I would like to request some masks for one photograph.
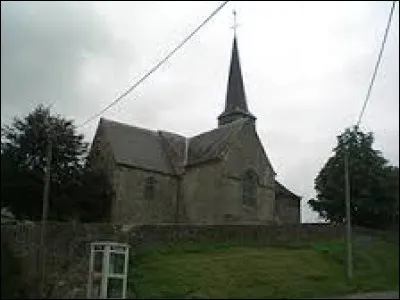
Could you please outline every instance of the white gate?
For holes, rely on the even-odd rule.
[[[89,268],[89,278],[88,283],[87,298],[92,299],[125,299],[126,297],[127,278],[129,253],[129,246],[126,244],[111,242],[95,242],[91,244],[91,252]]]

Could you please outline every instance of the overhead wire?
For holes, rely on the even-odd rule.
[[[376,77],[381,61],[388,34],[392,19],[396,1],[392,1],[392,4],[388,20],[381,46],[375,66],[373,72],[368,88],[364,102],[356,124],[356,128],[358,128],[360,124],[368,102],[370,98],[371,93]]]
[[[130,93],[153,73],[159,68],[173,55],[185,44],[207,23],[230,1],[225,1],[215,9],[198,27],[177,46],[168,54],[162,59],[135,83],[123,93],[114,100],[104,108],[97,113],[90,117],[85,121],[81,124],[77,126],[78,128],[84,126],[96,118],[100,116],[110,108],[115,105],[119,102],[126,96]]]

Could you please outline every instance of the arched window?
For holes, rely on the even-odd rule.
[[[242,179],[242,200],[244,205],[252,207],[255,207],[257,202],[257,181],[258,181],[256,173],[250,170],[244,174],[244,175]]]
[[[154,177],[148,177],[146,180],[145,184],[144,193],[144,198],[150,200],[154,199],[155,195],[155,189],[156,181]]]

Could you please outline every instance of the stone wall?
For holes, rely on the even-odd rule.
[[[149,171],[121,166],[117,166],[116,177],[116,199],[113,219],[112,222],[116,224],[135,223],[144,223],[148,224],[163,223],[171,223],[175,222],[177,211],[176,200],[177,202],[178,178],[171,176]],[[154,199],[146,199],[144,194],[146,181],[150,177],[155,178],[154,191]]]
[[[324,224],[301,224],[291,225],[287,224],[283,225],[264,225],[244,224],[240,225],[236,224],[230,225],[206,225],[200,224],[196,225],[190,224],[165,224],[163,225],[138,225],[131,228],[129,235],[129,242],[133,245],[147,245],[166,244],[180,242],[184,241],[212,243],[216,242],[221,243],[237,242],[250,243],[256,242],[265,245],[286,244],[307,242],[314,241],[325,241],[342,237],[345,229],[341,226],[335,226]]]
[[[238,223],[257,223],[266,224],[274,221],[274,204],[275,200],[274,179],[275,175],[255,130],[254,124],[249,122],[236,134],[229,138],[229,149],[221,161],[210,162],[187,169],[183,179],[183,199],[187,217],[187,222],[192,223],[215,224]],[[244,172],[251,170],[258,175],[257,202],[255,207],[244,206],[242,196],[242,179]]]
[[[151,224],[153,223],[174,222],[176,214],[177,179],[171,176],[158,173],[120,165],[117,165],[113,155],[111,147],[106,139],[103,131],[103,127],[99,126],[92,144],[89,158],[94,169],[105,173],[112,184],[114,195],[110,209],[111,211],[111,223],[122,224],[128,222],[147,223]],[[151,200],[144,199],[144,187],[146,179],[151,176],[156,180],[155,189],[155,197]]]
[[[258,136],[253,122],[247,122],[230,143],[229,151],[226,153],[225,158],[222,163],[224,179],[222,188],[223,196],[218,200],[222,202],[221,209],[222,220],[224,220],[224,216],[228,213],[232,215],[232,219],[241,222],[254,222],[263,224],[272,222],[274,218],[274,204],[275,200],[274,179],[275,175]],[[249,170],[253,171],[258,176],[257,199],[256,207],[243,206],[242,191],[242,180],[244,173]]]
[[[116,194],[115,194],[117,182],[116,173],[116,163],[112,151],[111,146],[105,137],[104,128],[105,127],[99,126],[95,134],[89,155],[89,161],[93,169],[106,175],[108,179],[113,190],[113,195],[111,200],[110,215],[112,219],[115,215],[115,210]]]
[[[275,210],[276,220],[278,224],[281,223],[286,223],[293,224],[300,223],[300,202],[299,200],[287,197],[286,197],[281,196],[276,198],[275,205]]]
[[[125,241],[127,240],[122,232],[107,224],[95,224],[75,225],[72,223],[49,223],[46,227],[46,283],[45,292],[46,298],[85,298],[89,264],[90,248],[90,243],[97,240]],[[13,250],[15,257],[19,259],[24,276],[22,280],[32,298],[38,297],[39,293],[39,284],[40,280],[39,273],[40,267],[39,263],[40,235],[40,225],[36,224],[19,224],[15,225],[2,225],[1,230],[2,240],[4,239],[9,247]]]
[[[181,241],[193,241],[211,243],[231,242],[250,243],[256,242],[268,245],[287,243],[326,240],[343,236],[343,228],[320,224],[305,224],[289,226],[243,225],[188,225],[184,224],[142,225],[125,226],[105,224],[49,223],[46,232],[47,247],[46,252],[46,294],[48,298],[85,298],[88,276],[90,249],[90,243],[96,241],[116,241],[130,244],[132,253],[138,247],[172,244]],[[20,224],[18,225],[1,225],[1,231],[2,237],[13,251],[16,257],[20,260],[24,276],[22,280],[32,296],[32,298],[38,296],[39,268],[38,259],[40,240],[40,225],[34,224]]]
[[[183,199],[182,200],[184,208],[185,218],[188,223],[207,224],[215,224],[222,207],[221,202],[224,197],[222,186],[223,185],[222,168],[221,163],[209,163],[207,164],[201,165],[188,169],[184,175],[182,185],[183,191],[182,195]]]

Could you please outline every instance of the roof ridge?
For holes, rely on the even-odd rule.
[[[280,182],[276,179],[275,180],[275,185],[278,186],[279,189],[281,189],[281,192],[284,193],[288,194],[293,197],[299,199],[303,198],[302,197],[296,194],[290,190]]]
[[[105,123],[114,124],[125,127],[133,129],[140,130],[144,132],[147,132],[156,135],[158,130],[155,130],[146,128],[133,125],[132,125],[118,121],[113,120],[104,118],[103,117],[100,119],[100,123],[104,122]]]
[[[165,133],[177,136],[183,138],[187,138],[186,136],[173,132],[165,130],[157,130],[157,132]]]

